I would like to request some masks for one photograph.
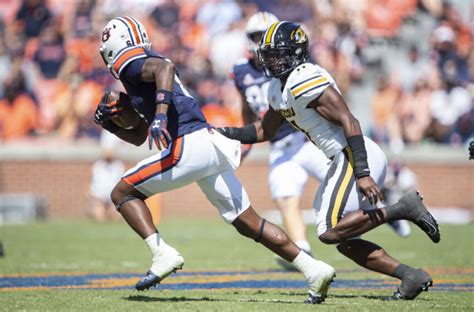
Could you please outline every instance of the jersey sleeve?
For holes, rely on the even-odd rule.
[[[128,82],[132,84],[138,84],[142,82],[141,76],[141,72],[143,65],[145,61],[145,58],[141,58],[143,59],[138,59],[131,62],[121,71],[121,73],[120,77]]]
[[[140,60],[146,59],[147,55],[143,47],[128,47],[119,52],[114,59],[113,64],[114,70],[121,76],[124,70],[129,68],[131,63],[137,63],[133,61]]]
[[[291,83],[289,88],[289,92],[294,99],[296,103],[302,105],[306,105],[312,101],[318,98],[323,93],[325,89],[329,87],[333,81],[332,77],[325,71],[313,65],[309,64],[308,63],[307,68],[301,68],[301,72],[296,75]]]

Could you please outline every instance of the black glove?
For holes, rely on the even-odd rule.
[[[469,151],[470,155],[469,159],[474,159],[474,141],[471,141],[469,144]]]

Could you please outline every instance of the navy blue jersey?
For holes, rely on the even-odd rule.
[[[245,98],[250,108],[257,117],[262,117],[269,108],[268,100],[267,96],[268,92],[269,83],[271,79],[265,76],[263,70],[256,68],[250,60],[244,60],[241,62],[236,64],[233,68],[233,76],[235,84],[239,91]],[[275,136],[270,142],[274,142],[283,138],[289,134],[298,131],[285,120],[277,132]]]
[[[144,49],[139,47],[133,47],[117,58],[116,67],[119,76],[136,111],[143,115],[147,121],[149,125],[153,122],[156,111],[156,95],[157,91],[155,82],[144,82],[141,78],[141,71],[146,58],[155,57],[164,59],[164,57],[153,51]],[[196,101],[184,87],[176,74],[174,80],[172,102],[167,111],[168,123],[167,129],[173,139],[209,126]]]

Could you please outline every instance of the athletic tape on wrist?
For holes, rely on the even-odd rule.
[[[358,135],[347,138],[348,144],[352,152],[354,161],[354,175],[358,178],[370,175],[370,172],[367,160],[367,153],[365,147],[364,139],[362,135]]]

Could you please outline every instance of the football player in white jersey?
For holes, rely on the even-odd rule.
[[[308,37],[298,24],[284,21],[271,25],[265,33],[259,46],[258,52],[259,60],[267,75],[273,77],[270,83],[268,96],[270,107],[262,119],[252,124],[239,128],[220,128],[219,131],[230,138],[238,140],[245,144],[250,144],[272,139],[284,119],[306,135],[308,139],[324,152],[331,162],[328,172],[316,195],[313,205],[317,214],[317,230],[320,241],[327,244],[337,244],[338,251],[365,268],[401,279],[401,284],[393,296],[394,299],[413,299],[422,291],[432,285],[432,279],[427,272],[402,264],[387,254],[383,248],[371,242],[361,239],[360,235],[384,223],[395,220],[405,219],[414,223],[428,235],[434,243],[440,242],[440,232],[436,221],[423,204],[421,195],[417,192],[408,192],[396,204],[377,209],[375,204],[383,198],[379,189],[384,181],[387,163],[384,153],[372,140],[363,136],[358,120],[352,115],[340,93],[335,82],[329,73],[319,66],[308,62],[309,56]]]
[[[301,195],[309,175],[322,182],[327,172],[329,160],[316,146],[307,140],[304,134],[285,121],[280,127],[275,136],[271,141],[269,160],[270,167],[268,179],[272,198],[281,213],[284,225],[291,239],[303,250],[311,255],[311,247],[308,241],[306,231],[306,225],[303,221],[299,204]],[[246,33],[248,40],[248,49],[249,57],[239,61],[233,66],[232,77],[241,96],[242,106],[242,117],[245,124],[250,124],[261,118],[268,109],[268,99],[267,94],[271,78],[266,76],[258,63],[257,54],[258,43],[269,26],[278,21],[276,16],[268,12],[257,12],[249,18],[246,27]],[[293,266],[281,257],[277,257],[277,263],[287,270],[294,270]],[[249,150],[251,145],[244,145],[244,153]]]

